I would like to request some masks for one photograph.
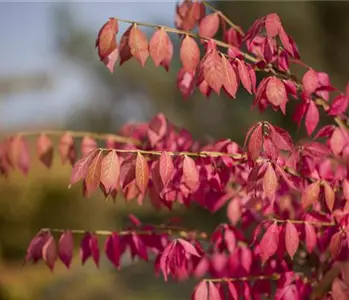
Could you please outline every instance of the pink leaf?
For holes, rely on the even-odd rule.
[[[308,109],[306,115],[305,120],[305,124],[308,135],[311,135],[312,133],[315,129],[319,122],[319,118],[320,118],[318,109],[316,105],[313,101],[310,101]]]
[[[286,249],[291,259],[293,260],[293,258],[298,249],[300,241],[298,231],[295,225],[290,222],[287,222],[286,224],[285,235],[285,243]]]
[[[263,265],[270,257],[274,255],[277,250],[279,242],[279,229],[277,223],[272,223],[274,224],[271,224],[262,238],[260,244],[260,254],[262,262]]]
[[[186,185],[191,191],[191,192],[195,192],[197,190],[199,183],[199,173],[197,169],[195,161],[190,157],[189,156],[185,155],[183,161],[183,178]]]

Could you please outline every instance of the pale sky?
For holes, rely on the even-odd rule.
[[[58,2],[0,2],[0,38],[1,42],[0,53],[0,77],[7,75],[18,75],[36,71],[50,71],[55,70],[55,84],[54,89],[46,92],[5,95],[1,95],[0,110],[0,130],[5,130],[22,127],[33,122],[40,123],[49,120],[62,120],[75,104],[83,103],[86,91],[86,76],[80,71],[70,66],[69,62],[62,61],[54,50],[54,38],[50,35],[53,30],[52,13]],[[101,26],[112,16],[128,19],[133,19],[141,21],[174,20],[175,1],[137,1],[115,1],[113,2],[73,2],[69,3],[77,22],[90,30],[93,34],[97,34]],[[120,27],[120,32],[125,30],[126,25]]]

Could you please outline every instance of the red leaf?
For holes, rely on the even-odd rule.
[[[342,185],[343,195],[347,202],[349,202],[349,181],[346,179],[344,179],[342,183]]]
[[[236,97],[237,87],[238,89],[238,84],[236,74],[232,66],[228,60],[226,59],[224,55],[222,55],[221,58],[222,65],[224,74],[223,75],[223,86],[227,93],[234,98]]]
[[[252,83],[249,70],[245,63],[241,61],[238,59],[236,59],[237,63],[238,71],[241,82],[244,87],[248,92],[248,93],[252,94]]]
[[[20,171],[26,176],[29,170],[30,158],[30,150],[29,145],[22,135],[18,135],[13,137],[10,141],[9,156],[10,161],[13,166],[17,166]]]
[[[281,26],[281,22],[277,14],[275,13],[271,13],[266,16],[265,22],[265,26],[267,34],[267,35],[269,38],[273,38],[277,36],[282,25]]]
[[[93,159],[90,165],[89,165],[87,174],[85,180],[85,184],[86,188],[87,196],[89,196],[96,190],[100,183],[101,171],[102,155],[102,151],[98,151],[98,152],[96,156]],[[93,153],[95,152],[90,152]]]
[[[237,198],[235,198],[231,200],[230,201],[227,208],[227,216],[231,223],[232,224],[235,226],[240,219],[242,214],[242,211],[239,199]]]
[[[88,136],[84,136],[84,137],[81,142],[81,149],[82,155],[83,157],[87,156],[90,152],[96,149],[98,145],[97,144],[96,140],[93,138]]]
[[[44,246],[51,236],[52,236],[50,232],[48,231],[41,230],[31,241],[28,247],[25,259],[25,263],[30,260],[32,260],[34,264],[38,262],[42,257],[42,250]]]
[[[131,29],[133,28],[132,24],[123,34],[120,41],[119,51],[120,59],[120,66],[125,62],[132,58],[131,50],[129,44],[129,40]]]
[[[205,56],[202,60],[199,69],[198,80],[197,84],[199,84],[206,80],[209,87],[213,89],[219,96],[220,90],[223,84],[224,79],[223,78],[224,73],[221,58],[217,51],[214,49],[208,51]]]
[[[335,278],[333,281],[331,290],[332,294],[332,299],[335,300],[347,300],[349,297],[349,290],[347,286],[343,281],[338,278]]]
[[[87,232],[81,241],[80,248],[80,253],[82,264],[83,266],[87,260],[88,259],[92,256],[93,259],[97,267],[99,267],[100,251],[99,253],[98,241],[96,235]]]
[[[43,247],[42,251],[42,255],[43,259],[46,263],[48,267],[52,270],[54,269],[55,264],[57,257],[57,249],[55,241],[52,235],[51,235]]]
[[[330,145],[331,149],[335,155],[339,155],[342,150],[347,143],[345,136],[345,134],[340,127],[338,127],[334,129],[334,130],[330,140]]]
[[[156,31],[155,32],[152,37],[149,43],[149,51],[150,55],[154,62],[155,66],[159,67],[158,66],[167,59],[169,62],[172,58],[172,53],[169,51],[173,48],[172,43],[167,33],[162,26],[161,28]]]
[[[47,168],[50,168],[52,164],[53,154],[53,145],[51,140],[50,137],[45,134],[40,134],[37,139],[37,143],[36,147],[38,156],[40,160]]]
[[[211,38],[212,37],[216,34],[219,28],[219,24],[220,20],[218,14],[219,13],[211,13],[213,14],[206,15],[201,21],[199,27],[199,35],[203,37],[207,37]]]
[[[263,177],[263,189],[267,197],[272,201],[276,200],[275,199],[275,194],[277,190],[278,186],[278,180],[275,172],[273,167],[272,167],[271,163],[268,163],[267,169]]]
[[[73,254],[74,246],[74,242],[72,233],[70,230],[66,230],[61,236],[59,241],[58,250],[58,255],[60,259],[69,270],[71,263]]]
[[[65,132],[62,136],[59,143],[59,150],[62,162],[62,164],[65,164],[67,160],[71,160],[69,161],[73,164],[75,160],[76,156],[76,154],[74,146],[74,142],[73,138],[69,132]]]
[[[82,158],[76,162],[73,168],[70,180],[71,185],[83,179],[87,176],[88,170],[90,165],[94,159],[100,151],[96,149],[96,150],[92,152],[87,156]]]
[[[318,85],[318,77],[317,72],[312,69],[309,69],[304,75],[302,79],[303,88],[306,94],[309,95],[313,93],[317,89]]]
[[[115,266],[116,267],[120,267],[120,258],[122,253],[120,236],[115,233],[111,234],[113,235],[108,236],[105,242],[105,252],[107,257]]]
[[[304,209],[314,204],[318,201],[319,197],[320,189],[320,181],[316,181],[316,182],[311,184],[307,186],[303,192],[301,200]]]
[[[208,283],[204,280],[203,280],[196,286],[191,297],[191,300],[204,300],[209,299]]]
[[[272,223],[269,227],[264,235],[261,240],[260,245],[260,254],[262,262],[263,265],[270,257],[274,255],[277,250],[279,242],[279,229],[277,224],[276,223]]]
[[[341,249],[342,235],[342,233],[340,232],[336,232],[332,237],[329,246],[329,251],[330,249],[331,256],[333,260],[336,259]]]
[[[106,65],[107,65],[111,72],[112,72],[115,63],[117,59],[117,50],[116,35],[118,31],[118,21],[114,18],[110,18],[108,22],[105,23],[99,32],[96,42],[96,46],[98,49],[98,54],[101,61]]]
[[[114,150],[110,150],[107,154],[102,160],[101,167],[101,172],[100,181],[104,187],[106,191],[107,195],[108,194],[113,190],[117,190],[118,189],[120,173],[120,164],[118,156],[116,151]]]
[[[230,298],[227,298],[233,300],[238,300],[239,298],[239,296],[237,290],[235,286],[232,282],[228,281],[227,283],[228,289],[228,294]]]
[[[286,249],[291,259],[293,260],[293,258],[298,249],[300,241],[298,231],[295,225],[290,222],[288,222],[286,223],[285,234],[285,243]]]
[[[348,97],[343,95],[339,95],[334,99],[328,114],[328,115],[333,116],[338,116],[345,112],[347,110],[349,102]]]
[[[195,71],[200,61],[200,51],[198,46],[195,40],[189,36],[187,34],[182,41],[180,49],[180,58],[182,63],[185,70],[190,73]]]
[[[185,252],[189,253],[189,254],[194,256],[201,257],[201,256],[197,251],[195,247],[189,242],[185,240],[181,239],[177,239],[177,240],[181,245],[185,251]]]
[[[149,57],[148,43],[146,35],[140,30],[136,24],[134,24],[131,29],[128,41],[128,43],[130,50],[131,54],[138,60],[142,67],[144,67],[148,57]]]
[[[280,106],[285,104],[288,100],[285,86],[280,79],[279,79],[275,77],[271,77],[267,84],[266,89],[266,95],[270,103],[275,106]]]
[[[324,188],[325,198],[326,204],[329,210],[332,212],[333,210],[335,199],[335,194],[331,186],[326,182],[324,182]]]
[[[289,133],[283,129],[279,127],[275,126],[269,126],[272,141],[277,148],[288,151],[292,152],[294,150],[294,146],[293,141]]]
[[[313,101],[310,101],[308,109],[306,115],[305,120],[305,124],[308,135],[310,136],[315,129],[319,122],[319,118],[320,118],[318,109],[316,105]]]
[[[137,185],[140,190],[144,195],[147,189],[149,178],[149,168],[146,159],[139,153],[137,153],[136,163],[135,168],[135,176]]]
[[[199,183],[199,173],[196,167],[195,161],[190,157],[186,155],[184,155],[183,164],[183,177],[185,185],[189,188],[191,192],[195,192],[198,187]]]
[[[308,223],[306,223],[304,224],[305,230],[305,241],[307,250],[309,253],[313,253],[312,252],[315,247],[317,242],[317,238],[315,229],[313,225]]]
[[[262,151],[263,132],[263,128],[261,123],[257,125],[251,134],[248,143],[248,156],[251,161],[255,162],[259,156],[261,151]]]
[[[172,180],[174,171],[174,167],[173,163],[172,158],[168,153],[164,151],[161,155],[159,161],[159,174],[164,188],[166,188],[170,182]]]

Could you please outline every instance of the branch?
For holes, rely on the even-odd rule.
[[[104,140],[108,139],[121,143],[131,143],[135,145],[140,145],[141,143],[139,140],[114,134],[108,133],[100,133],[80,131],[60,130],[44,130],[40,131],[27,131],[17,132],[9,135],[33,136],[43,134],[51,135],[52,136],[61,136],[66,133],[69,133],[72,137],[77,138],[84,138],[82,137],[88,136],[97,140]]]

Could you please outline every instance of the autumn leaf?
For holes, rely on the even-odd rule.
[[[184,69],[188,72],[195,72],[198,65],[200,61],[200,51],[198,46],[195,40],[189,36],[187,34],[183,39],[181,44],[180,51],[180,59],[183,65]]]
[[[137,185],[140,190],[144,195],[146,191],[148,186],[149,176],[149,168],[146,160],[142,154],[138,153],[137,154],[135,169],[135,176]]]
[[[280,106],[284,104],[288,101],[286,90],[284,85],[281,80],[275,77],[271,77],[267,84],[266,89],[266,95],[270,103],[275,106]]]
[[[38,136],[36,146],[37,154],[41,162],[48,168],[50,168],[52,164],[53,154],[53,145],[52,141],[49,136],[43,133]]]
[[[172,43],[167,33],[162,26],[160,29],[156,30],[149,42],[149,51],[150,55],[154,62],[155,66],[157,66],[157,67],[166,60],[171,60],[172,58],[172,52],[171,50],[173,47]],[[170,53],[171,55],[168,54]]]
[[[273,167],[272,167],[271,163],[268,163],[267,169],[263,177],[263,189],[267,197],[272,201],[276,200],[275,199],[275,194],[277,190],[278,184],[278,180],[275,172]]]
[[[191,191],[191,192],[195,192],[198,187],[199,183],[199,173],[196,167],[195,161],[190,157],[186,155],[185,154],[183,161],[183,176],[184,182],[186,185]]]
[[[270,257],[274,255],[277,250],[279,242],[279,229],[277,224],[276,223],[272,223],[268,228],[264,235],[263,236],[260,243],[260,254],[262,262],[263,265]]]
[[[128,40],[128,44],[130,49],[130,53],[138,60],[142,67],[144,67],[147,60],[149,56],[149,47],[146,35],[138,28],[137,24],[134,24],[131,29]]]
[[[238,87],[237,77],[235,72],[232,66],[229,61],[228,61],[224,55],[221,56],[221,61],[223,69],[224,74],[223,75],[223,87],[228,94],[234,98],[236,97],[236,94]]]
[[[287,252],[292,260],[293,260],[293,258],[298,249],[300,241],[299,235],[298,231],[296,227],[293,223],[289,222],[286,223],[285,234],[285,244]]]
[[[86,188],[87,196],[89,196],[96,190],[100,183],[102,160],[102,151],[99,151],[92,161],[88,168],[88,171],[85,180],[85,184]]]
[[[311,184],[307,186],[303,192],[301,200],[304,209],[314,204],[318,201],[319,197],[320,189],[320,181],[316,181],[316,182]]]
[[[217,32],[219,28],[220,17],[219,19],[218,13],[211,13],[213,14],[206,15],[200,22],[199,28],[199,32],[200,36],[204,37],[208,37],[210,38],[214,36]]]
[[[111,150],[106,154],[102,160],[101,167],[101,172],[100,181],[104,187],[106,191],[107,195],[108,194],[114,189],[118,190],[117,189],[119,184],[120,168],[120,164],[118,156],[116,151],[114,150],[115,149]]]
[[[165,151],[164,150],[161,154],[159,161],[159,174],[164,188],[166,188],[170,182],[173,176],[174,170],[174,165],[172,159],[172,157]]]

